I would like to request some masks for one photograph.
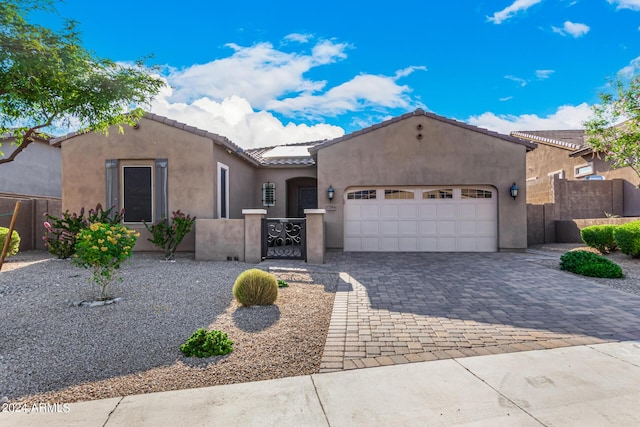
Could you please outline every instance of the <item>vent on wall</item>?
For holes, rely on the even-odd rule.
[[[270,207],[275,205],[275,183],[268,182],[263,184],[262,189],[262,198],[263,206]]]

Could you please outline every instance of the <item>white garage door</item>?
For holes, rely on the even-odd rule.
[[[482,186],[465,186],[467,187],[381,188],[350,188],[345,192],[344,233],[344,251],[412,251],[425,252],[429,251],[448,252],[497,252],[497,196],[494,188]]]

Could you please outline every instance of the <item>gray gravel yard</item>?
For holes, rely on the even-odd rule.
[[[27,252],[7,260],[0,275],[0,399],[4,396],[15,402],[54,402],[65,403],[141,393],[251,381],[307,374],[318,372],[331,314],[338,276],[331,272],[277,271],[276,276],[290,282],[290,288],[280,288],[278,300],[274,306],[248,308],[239,306],[233,299],[232,286],[238,274],[254,265],[235,262],[196,262],[191,255],[179,255],[176,262],[162,262],[159,254],[137,254],[120,269],[123,282],[113,285],[111,295],[124,298],[122,302],[100,307],[74,306],[73,301],[95,299],[98,289],[88,283],[89,271],[73,266],[69,260],[57,260],[42,252]],[[228,355],[205,359],[184,358],[178,347],[199,327],[223,330],[235,343],[235,351]]]

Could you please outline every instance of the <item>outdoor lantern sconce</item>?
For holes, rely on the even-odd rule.
[[[515,200],[518,194],[519,189],[515,182],[514,182],[512,186],[510,188],[510,194],[513,198]]]
[[[327,191],[328,199],[329,197],[330,203],[333,200],[335,192],[331,185],[330,186]]]

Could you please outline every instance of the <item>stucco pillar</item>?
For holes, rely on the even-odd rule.
[[[307,263],[312,264],[324,264],[325,246],[324,219],[325,209],[305,209],[304,212],[306,216],[306,234],[307,256]]]
[[[261,246],[261,238],[262,220],[267,213],[266,209],[243,209],[242,212],[245,218],[245,262],[250,263],[258,263],[262,261]]]

